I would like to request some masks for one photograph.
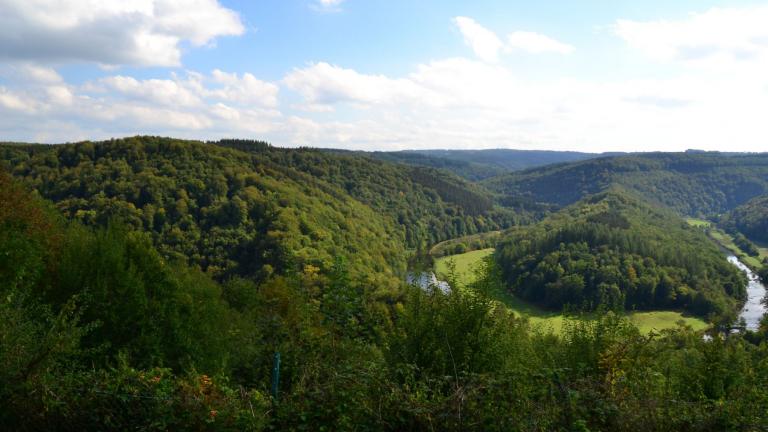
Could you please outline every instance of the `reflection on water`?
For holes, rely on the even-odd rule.
[[[747,289],[748,298],[738,317],[745,319],[747,330],[758,330],[761,320],[766,311],[766,307],[763,303],[766,293],[766,288],[759,280],[759,279],[748,267],[738,260],[736,256],[730,255],[727,260],[747,274],[749,281]]]
[[[436,276],[433,272],[422,272],[420,273],[409,273],[406,280],[408,284],[418,286],[425,291],[429,291],[436,288],[446,294],[450,293],[450,287],[447,282],[438,280]]]

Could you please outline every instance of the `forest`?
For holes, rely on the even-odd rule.
[[[734,311],[739,300],[744,301],[746,281],[742,273],[723,259],[722,252],[698,230],[687,226],[683,221],[670,212],[655,208],[625,192],[612,190],[585,199],[554,214],[535,226],[516,230],[499,245],[497,258],[510,288],[520,297],[556,310],[569,306],[575,308],[620,310],[683,309],[702,316],[719,317]]]
[[[564,162],[570,162],[588,159],[601,156],[597,154],[566,151],[548,151],[496,149],[486,150],[412,150],[393,152],[386,152],[380,151],[368,153],[373,158],[412,165],[439,168],[453,173],[472,181],[479,181],[509,172]]]
[[[722,226],[731,231],[742,233],[751,239],[756,240],[762,243],[768,243],[768,196],[764,195],[755,198],[723,215],[719,221]]]
[[[0,397],[0,423],[14,430],[214,430],[227,431],[308,430],[659,431],[762,430],[768,426],[768,320],[755,332],[725,332],[744,298],[745,280],[701,229],[689,226],[680,216],[692,212],[730,211],[756,197],[768,181],[758,156],[687,154],[607,157],[502,174],[478,184],[434,165],[403,164],[358,153],[276,148],[265,142],[238,140],[203,142],[152,137],[56,145],[0,144]],[[450,292],[406,285],[406,275],[415,262],[431,262],[430,248],[497,247],[466,285],[449,273]],[[702,332],[686,326],[641,333],[622,312],[659,309],[683,310],[714,324]],[[507,309],[494,298],[500,290],[567,315],[558,335]],[[690,206],[672,197],[691,192]],[[728,180],[718,188],[705,188],[716,179]]]
[[[768,157],[765,153],[757,154],[736,154],[713,152],[689,152],[685,153],[650,153],[596,158],[569,164],[557,164],[510,173],[485,180],[483,184],[493,191],[502,194],[528,197],[535,201],[563,206],[575,203],[586,196],[604,191],[615,185],[619,185],[638,194],[647,200],[670,208],[683,215],[708,217],[727,212],[757,196],[768,193]]]
[[[339,156],[311,149],[287,151],[263,143],[231,140],[213,144],[151,137],[137,137],[128,139],[57,146],[0,145],[0,158],[13,174],[57,206],[62,213],[87,225],[104,225],[113,217],[137,230],[148,232],[162,256],[185,260],[220,279],[235,275],[260,279],[272,272],[309,267],[330,268],[338,255],[350,257],[350,270],[386,286],[385,279],[396,280],[405,272],[405,248],[419,248],[459,236],[503,228],[533,219],[534,210],[513,210],[495,205],[491,194],[447,173],[435,173],[354,156]]]

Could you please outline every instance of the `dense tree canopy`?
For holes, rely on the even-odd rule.
[[[583,160],[601,156],[597,154],[563,151],[518,150],[510,149],[486,149],[484,150],[411,150],[391,152],[378,152],[368,153],[374,158],[412,165],[439,168],[453,173],[470,180],[477,181],[510,172],[550,164]]]
[[[517,203],[505,203],[506,208],[496,206],[492,197],[485,189],[444,171],[432,168],[414,167],[380,161],[357,153],[310,149],[287,149],[268,147],[265,143],[239,140],[223,140],[217,144],[232,147],[257,155],[260,162],[294,169],[313,176],[338,187],[351,196],[382,214],[395,219],[404,232],[407,246],[413,248],[430,245],[448,239],[528,222],[538,217],[541,209],[531,205],[526,207]]]
[[[298,171],[260,164],[247,154],[212,145],[163,139],[142,138],[99,143],[84,143],[43,148],[33,147],[5,147],[4,151],[14,173],[55,203],[66,215],[90,225],[104,225],[111,219],[118,219],[132,228],[148,232],[165,258],[184,258],[215,276],[240,275],[261,279],[273,272],[301,270],[307,266],[329,269],[336,256],[351,256],[353,272],[380,280],[396,278],[397,272],[404,272],[403,239],[395,224],[330,185]]]
[[[351,155],[338,155],[310,149],[277,149],[259,141],[228,141],[205,143],[149,137],[139,137],[95,143],[87,142],[58,146],[0,145],[0,158],[13,174],[53,202],[66,215],[89,225],[103,225],[114,217],[134,229],[147,231],[163,256],[186,259],[218,278],[236,274],[262,280],[273,272],[301,271],[309,265],[327,272],[337,256],[349,257],[350,271],[385,285],[384,279],[397,280],[405,270],[404,248],[425,246],[448,238],[502,228],[530,218],[496,206],[485,191],[449,174],[396,165]]]
[[[768,243],[768,195],[764,195],[755,198],[724,215],[720,220],[720,224],[730,231],[737,231],[756,241]]]
[[[572,204],[585,196],[605,190],[615,185],[634,191],[648,200],[671,208],[685,215],[709,215],[723,213],[744,203],[754,197],[768,192],[768,154],[725,154],[713,153],[654,153],[602,158],[567,164],[552,165],[488,179],[484,184],[492,190],[506,195],[527,197],[539,202],[556,204],[562,206]]]
[[[457,286],[449,293],[398,286],[392,281],[406,237],[385,205],[372,205],[392,192],[370,193],[368,202],[362,200],[376,179],[354,199],[334,182],[289,167],[267,164],[253,154],[214,145],[146,139],[47,148],[4,146],[1,151],[18,179],[0,173],[0,424],[10,430],[210,430],[233,431],[294,430],[471,430],[576,431],[762,430],[768,423],[768,321],[760,332],[725,336],[713,330],[707,338],[685,326],[645,337],[624,318],[608,313],[595,320],[567,319],[560,336],[543,332],[493,301],[489,294],[503,288],[495,265],[481,268],[472,286]],[[641,307],[647,290],[676,306],[717,310],[740,298],[743,281],[700,233],[670,215],[621,192],[597,196],[552,216],[537,226],[512,231],[498,253],[509,264],[540,262],[545,291],[562,299],[582,288],[585,297],[615,305],[622,298]],[[242,249],[215,240],[228,236],[258,242],[250,259],[236,261]],[[274,354],[282,354],[277,397],[271,395]],[[438,192],[417,182],[405,171],[415,191],[434,191],[434,203],[450,209]],[[551,271],[562,276],[548,285]],[[521,267],[506,268],[507,278]],[[588,291],[599,277],[598,291]],[[420,178],[421,183],[448,181]]]
[[[656,208],[622,191],[611,191],[587,198],[549,217],[535,226],[513,230],[498,248],[497,260],[511,289],[519,296],[550,308],[559,309],[566,305],[581,308],[659,309],[672,308],[684,309],[702,315],[720,315],[734,312],[738,300],[744,299],[746,282],[742,275],[701,232],[688,226],[674,214]]]

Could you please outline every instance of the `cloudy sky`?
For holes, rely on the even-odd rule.
[[[357,149],[472,148],[562,149],[586,151],[633,151],[702,149],[738,151],[768,151],[768,3],[751,1],[638,1],[383,0],[0,0],[0,140],[59,142],[148,134],[203,139],[230,137],[266,139],[280,146],[313,146]]]

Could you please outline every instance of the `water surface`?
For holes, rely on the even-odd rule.
[[[766,293],[766,287],[760,281],[757,275],[755,274],[734,255],[728,255],[728,261],[735,265],[747,275],[749,282],[747,289],[748,298],[738,317],[743,318],[746,323],[747,330],[758,330],[762,318],[766,312],[766,307],[763,303]]]

